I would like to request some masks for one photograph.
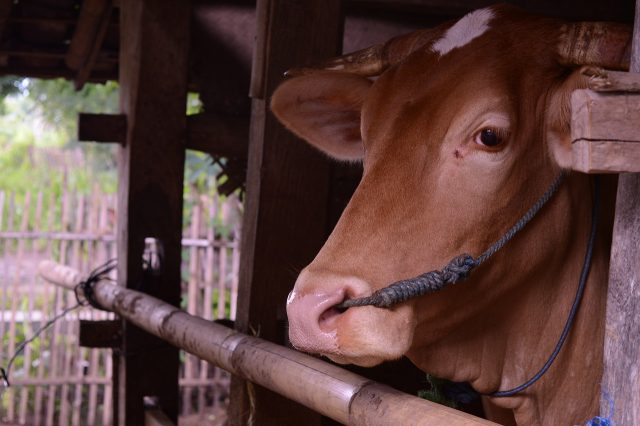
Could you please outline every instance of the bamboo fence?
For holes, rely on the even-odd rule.
[[[88,271],[116,256],[114,232],[116,212],[115,197],[95,190],[89,195],[81,195],[65,190],[60,197],[53,196],[53,191],[19,194],[0,192],[0,366],[5,366],[20,342],[57,313],[75,303],[74,295],[53,286],[37,276],[35,267],[42,259],[53,259],[81,270]],[[53,425],[111,425],[112,405],[111,382],[112,364],[110,350],[78,347],[78,319],[97,320],[111,318],[112,314],[89,309],[72,311],[42,335],[40,339],[28,346],[11,368],[11,386],[0,399],[0,424]],[[237,282],[240,204],[236,198],[194,196],[185,202],[186,217],[183,244],[183,308],[192,314],[208,319],[225,318],[234,319]],[[180,380],[182,397],[181,416],[201,424],[218,424],[211,416],[225,412],[229,374],[188,354],[184,354]]]

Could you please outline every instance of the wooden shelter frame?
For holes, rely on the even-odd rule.
[[[81,139],[120,142],[118,231],[119,283],[123,288],[143,285],[143,291],[172,305],[179,306],[180,251],[184,154],[186,147],[203,148],[248,159],[246,205],[243,232],[241,269],[236,330],[280,344],[286,344],[284,302],[296,276],[289,269],[307,264],[322,245],[352,190],[353,171],[331,164],[287,132],[268,111],[269,98],[286,69],[340,53],[345,0],[257,0],[257,38],[251,82],[252,111],[250,120],[209,117],[185,118],[184,109],[187,90],[191,0],[142,0],[114,2],[119,6],[121,114],[114,116],[80,116]],[[601,410],[619,425],[640,425],[640,295],[638,259],[640,255],[640,161],[627,161],[608,172],[630,172],[620,175],[608,296],[604,370]],[[121,322],[122,338],[114,352],[118,374],[114,377],[116,425],[145,424],[145,397],[153,396],[165,419],[176,423],[178,410],[178,350],[124,320]],[[13,67],[11,72],[25,75],[58,76],[75,79],[77,86],[109,76],[90,72],[97,60],[109,64],[114,60],[99,49],[105,35],[114,1],[85,0],[93,9],[84,22],[93,21],[92,25],[79,26],[67,55],[60,52],[0,51],[0,61],[10,56],[64,57],[72,71]],[[233,379],[229,425],[245,425],[250,419],[259,425],[328,424],[319,415],[260,386],[252,386],[244,378]],[[347,3],[413,8],[428,7],[445,9],[450,13],[488,5],[487,1],[452,2],[435,0],[354,0]],[[144,276],[140,259],[146,237],[156,238],[164,250],[163,273],[152,277]],[[637,0],[631,72],[640,72],[640,0]],[[626,143],[617,157],[639,159],[640,143]],[[13,1],[0,1],[0,24],[4,25]],[[580,170],[589,172],[603,169],[589,160]],[[637,104],[637,96],[622,90],[613,95],[627,97]],[[575,150],[585,150],[590,153],[594,145],[578,143]]]

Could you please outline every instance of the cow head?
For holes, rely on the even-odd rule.
[[[500,254],[478,269],[466,283],[387,309],[360,307],[341,311],[333,307],[345,299],[364,296],[395,281],[440,268],[460,252],[477,256],[496,240],[536,201],[563,168],[570,167],[569,98],[573,89],[587,87],[590,80],[605,76],[600,66],[622,68],[629,49],[629,33],[626,28],[596,24],[568,24],[527,14],[503,5],[475,11],[456,22],[404,36],[364,51],[328,62],[320,69],[299,70],[279,87],[272,99],[272,111],[289,129],[333,158],[364,163],[363,179],[327,242],[310,265],[302,271],[288,300],[291,342],[299,349],[325,355],[338,362],[369,366],[445,340],[470,340],[482,325],[508,319],[504,305],[517,294],[526,292],[527,277],[540,276],[572,242],[569,210],[577,197],[564,189],[530,226],[530,230],[510,243],[509,251],[518,255]],[[530,235],[546,235],[549,240],[538,244]]]

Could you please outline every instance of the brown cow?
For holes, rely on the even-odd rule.
[[[491,260],[476,269],[465,283],[390,308],[356,307],[342,311],[333,307],[344,300],[367,295],[395,281],[440,268],[459,253],[480,254],[509,228],[543,193],[561,171],[570,167],[569,96],[574,89],[587,87],[592,80],[607,78],[603,68],[628,67],[630,30],[617,24],[567,24],[502,5],[472,12],[459,21],[392,40],[384,45],[328,62],[322,70],[302,70],[279,87],[272,99],[272,110],[289,129],[334,158],[364,162],[363,178],[330,238],[311,264],[302,271],[288,300],[291,342],[301,350],[322,354],[337,362],[369,366],[406,354],[418,367],[437,376],[456,381],[468,381],[478,392],[487,393],[517,386],[531,377],[545,363],[562,329],[577,288],[591,221],[592,182],[589,176],[573,172],[535,219]],[[603,327],[615,181],[605,184],[601,223],[586,292],[572,332],[554,365],[538,383],[513,397],[483,399],[489,416],[509,423],[561,425],[581,424],[598,413],[602,365]]]

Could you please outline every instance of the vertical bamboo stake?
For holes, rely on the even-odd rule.
[[[33,333],[32,325],[33,321],[34,304],[36,299],[36,289],[38,282],[37,274],[33,274],[28,284],[28,288],[29,294],[27,311],[24,317],[25,321],[23,324],[24,335],[30,337]],[[29,386],[22,386],[20,398],[19,419],[20,423],[26,423],[27,411],[30,391]],[[40,217],[42,209],[43,195],[40,191],[36,197],[36,204],[34,222],[29,228],[39,230],[40,228]],[[30,375],[32,356],[32,346],[28,344],[24,351],[24,364],[25,378],[29,378],[31,374]],[[29,256],[32,261],[36,258],[37,252],[37,240],[31,240],[30,245]],[[27,215],[27,223],[31,222],[30,219],[30,211],[26,210],[23,214]]]
[[[5,203],[6,195],[4,191],[0,191],[0,231],[4,230],[4,219]],[[0,308],[3,313],[6,308],[6,289],[4,283],[0,283]],[[3,339],[0,338],[0,359],[4,359],[4,344]],[[0,336],[5,336],[5,323],[4,318],[0,323]],[[0,239],[0,251],[5,252],[6,248],[6,244],[4,239]],[[8,272],[7,269],[7,264],[5,261],[3,274],[6,278]]]
[[[16,345],[17,322],[16,317],[20,308],[18,304],[22,298],[22,286],[20,274],[23,264],[23,260],[25,247],[24,246],[25,242],[23,238],[17,241],[16,258],[14,276],[12,283],[11,298],[11,315],[9,331],[9,354],[13,355],[15,353]],[[23,207],[23,214],[20,219],[20,226],[19,228],[21,232],[26,232],[28,228],[28,223],[31,200],[31,193],[26,191]],[[10,422],[15,420],[14,392],[8,392],[8,418]],[[22,311],[23,329],[24,330],[25,317],[26,312]]]
[[[208,244],[205,251],[205,264],[204,287],[202,305],[203,318],[210,320],[213,318],[212,299],[214,280],[214,260],[215,250],[214,246],[215,234],[215,225],[214,218],[216,206],[216,200],[215,195],[206,199],[207,210],[204,222],[206,225]],[[199,390],[198,409],[198,413],[203,413],[206,408],[206,387],[202,386]],[[207,383],[209,365],[205,360],[200,360],[200,372],[199,376],[202,383]]]
[[[78,343],[79,327],[78,319],[81,313],[78,311],[76,319],[70,322],[68,328],[67,339],[71,338],[69,345],[69,352],[71,355],[69,362],[70,372],[66,379],[75,382],[74,387],[74,394],[71,406],[72,411],[71,418],[71,422],[72,426],[80,426],[80,416],[83,403],[82,399],[84,384],[84,367],[87,356],[88,349],[79,347]],[[79,196],[77,198],[76,222],[74,227],[75,233],[83,233],[88,230],[86,223],[87,197]],[[86,259],[83,254],[90,242],[78,240],[74,242],[73,255],[75,258],[75,263],[80,270],[90,270],[86,265]],[[76,304],[75,295],[68,293],[67,304],[69,306]]]
[[[50,296],[52,289],[49,282],[38,277],[43,293],[43,299],[41,311],[43,316],[49,317],[50,307]],[[34,405],[35,415],[35,423],[38,425],[42,424],[41,414],[42,408],[44,386],[37,386],[35,393],[35,401]],[[53,224],[54,214],[56,206],[56,202],[53,191],[50,191],[51,194],[48,201],[47,224],[45,229],[49,231],[53,230]],[[40,381],[45,377],[45,370],[46,362],[45,358],[41,356],[37,376]],[[53,241],[48,238],[45,250],[46,258],[53,259]],[[41,354],[44,352],[45,344],[45,336],[50,336],[50,331],[47,331],[43,336],[41,347]]]
[[[109,426],[111,423],[113,410],[112,407],[112,386],[109,382],[108,384],[104,386],[104,391],[102,419],[102,426]],[[113,360],[111,354],[103,352],[105,360],[105,372],[107,378],[113,378]]]
[[[59,360],[64,354],[63,342],[58,342],[61,332],[61,326],[60,321],[54,324],[52,328],[51,349],[51,362],[50,377],[54,378],[58,377],[60,369]],[[57,386],[55,385],[50,385],[48,394],[47,409],[46,426],[54,426]],[[70,194],[65,186],[62,197],[62,207],[61,230],[66,230],[69,224],[70,206]],[[58,312],[62,309],[63,301],[63,294],[61,289],[55,288],[54,295],[55,300],[53,312]],[[67,241],[61,240],[58,245],[59,251],[59,261],[65,265],[67,262]],[[66,395],[62,394],[61,400],[66,401]]]
[[[241,221],[236,221],[235,227],[232,256],[232,281],[231,296],[230,319],[235,321],[236,317],[237,308],[238,286],[239,268],[240,254],[239,249],[241,238],[241,234],[242,230],[240,225]],[[235,205],[240,201],[234,198]]]
[[[226,304],[227,280],[227,239],[220,238],[218,286],[218,318],[227,318],[225,306]],[[220,203],[220,208],[221,220],[227,227],[229,224],[229,200],[227,199]]]
[[[77,337],[79,333],[77,318],[72,320],[70,317],[67,322],[66,342],[68,358],[65,367],[65,381],[69,382],[74,381],[73,390],[73,397],[69,396],[68,405],[69,412],[66,414],[71,417],[71,421],[67,420],[65,424],[72,424],[72,426],[80,426],[80,410],[82,402],[83,362],[86,355],[86,349],[80,348],[77,342]],[[76,210],[75,223],[73,227],[74,232],[81,233],[85,230],[85,204],[86,198],[78,193],[76,196]],[[80,240],[75,240],[72,244],[72,255],[71,264],[79,269],[83,267],[82,254],[84,242]],[[76,303],[74,292],[67,292],[66,306],[71,306]]]
[[[198,315],[198,310],[197,306],[199,275],[198,264],[198,249],[196,245],[189,248],[189,263],[188,298],[188,304],[187,311],[193,315]],[[192,206],[192,210],[191,223],[189,235],[193,240],[198,239],[201,219],[201,207],[198,198],[194,196],[191,200]],[[185,354],[184,363],[184,377],[188,383],[195,377],[197,361],[193,355],[189,354]],[[193,386],[187,385],[182,387],[182,395],[183,399],[182,412],[183,415],[191,414],[192,410],[191,397],[193,390]]]
[[[102,204],[100,216],[100,227],[101,233],[108,235],[115,235],[114,223],[109,220],[110,216],[110,212],[113,212],[115,218],[115,197],[111,196],[105,196]],[[112,403],[112,395],[111,380],[103,387],[102,414],[102,425],[107,426],[111,425]],[[105,375],[108,379],[112,378],[112,360],[111,351],[100,351],[101,354],[100,358],[104,367]],[[110,259],[115,258],[115,243],[104,242],[101,247],[104,252],[104,257],[105,261]],[[112,316],[112,314],[102,313],[102,320]],[[111,273],[111,278],[115,279],[115,271]]]
[[[104,204],[102,201],[104,197],[97,188],[95,188],[91,200],[88,229],[91,234],[98,236],[100,235],[106,218],[102,213]],[[96,411],[98,388],[98,384],[92,383],[89,386],[88,405],[86,421],[86,425],[95,425],[96,419]],[[92,259],[97,263],[102,264],[107,260],[104,248],[102,244],[96,243],[94,244],[89,244],[88,259]],[[89,378],[96,379],[99,377],[99,369],[100,363],[99,350],[95,349],[90,349],[89,374]],[[95,310],[90,310],[91,318],[94,319],[96,315]]]

